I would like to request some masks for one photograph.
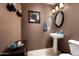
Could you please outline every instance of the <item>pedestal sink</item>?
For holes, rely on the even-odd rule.
[[[57,40],[61,38],[64,38],[64,33],[51,33],[49,34],[53,39],[54,37],[53,44],[53,50],[55,55],[59,54],[58,53],[57,50],[58,52],[57,47]]]

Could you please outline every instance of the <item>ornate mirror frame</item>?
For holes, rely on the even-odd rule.
[[[64,19],[64,15],[63,11],[58,11],[55,16],[54,21],[56,27],[59,28],[63,25]]]

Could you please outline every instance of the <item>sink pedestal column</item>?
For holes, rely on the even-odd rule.
[[[57,55],[58,54],[57,50],[58,52],[57,47],[58,42],[57,44],[57,38],[54,38],[53,41],[53,49],[54,55]]]
[[[54,37],[53,42],[53,51],[54,55],[58,55],[58,48],[57,50],[58,45],[58,41],[56,41],[60,38],[64,38],[64,33],[51,33],[49,34],[53,39]]]

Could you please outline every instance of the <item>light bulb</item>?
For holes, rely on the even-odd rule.
[[[57,5],[55,9],[57,11],[59,9]]]
[[[59,7],[62,8],[64,7],[64,4],[62,3],[60,3]]]
[[[53,9],[52,11],[53,15],[55,13],[55,9]]]

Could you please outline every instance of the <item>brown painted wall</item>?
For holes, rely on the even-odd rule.
[[[62,27],[63,28],[59,28],[62,29],[64,31],[65,35],[64,39],[59,40],[59,50],[63,52],[69,52],[68,41],[69,39],[74,38],[77,40],[79,40],[79,4],[73,4],[75,3],[71,4],[65,4],[63,11],[64,11],[64,17],[65,15],[64,23]],[[56,28],[56,30],[60,30],[58,29]]]
[[[49,34],[50,31],[46,32],[43,32],[43,24],[44,20],[47,20],[50,15],[52,8],[52,6],[47,4],[39,4],[41,3],[34,4],[36,3],[32,4],[28,3],[30,4],[22,4],[22,10],[23,14],[22,21],[22,38],[23,40],[27,40],[28,42],[28,50],[39,49],[49,47],[53,46],[52,45],[52,41],[50,41]],[[28,10],[30,10],[39,11],[40,13],[40,18],[41,22],[39,24],[33,23],[28,23]],[[52,30],[53,32],[53,29]]]
[[[6,47],[12,42],[17,40],[21,40],[21,18],[16,15],[17,14],[13,12],[9,12],[6,8],[6,4],[0,4],[0,52],[3,52]],[[21,7],[20,4],[17,4],[16,6],[18,10],[22,8]]]

